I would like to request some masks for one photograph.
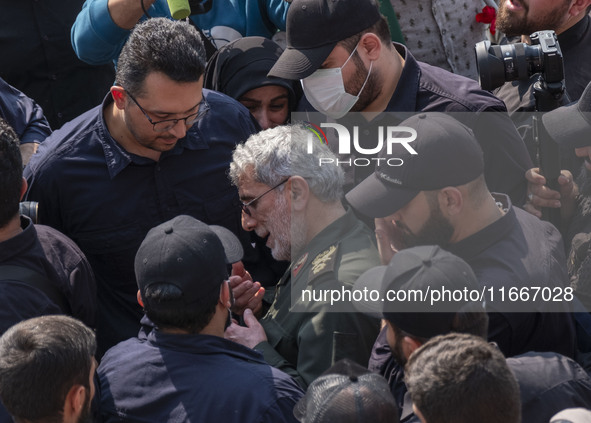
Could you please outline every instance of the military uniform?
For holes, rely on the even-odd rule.
[[[296,259],[278,283],[274,301],[261,323],[269,340],[256,345],[255,349],[261,351],[269,364],[291,375],[304,388],[337,361],[343,358],[350,358],[365,366],[367,362],[379,329],[378,321],[360,313],[353,312],[350,302],[344,301],[331,305],[330,297],[325,301],[303,301],[300,294],[303,289],[348,291],[359,276],[366,270],[380,264],[373,234],[349,209],[346,214],[322,230],[306,247],[304,252]],[[292,290],[295,294],[292,303]]]

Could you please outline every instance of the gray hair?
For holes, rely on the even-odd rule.
[[[301,176],[306,180],[311,192],[322,202],[332,202],[340,200],[343,195],[344,172],[337,164],[336,156],[330,151],[327,145],[319,141],[309,129],[302,125],[284,125],[262,131],[249,137],[245,143],[237,146],[234,152],[229,174],[232,183],[237,187],[241,177],[249,172],[253,172],[254,181],[271,186],[275,186],[287,177],[294,176]],[[328,159],[321,162],[319,158]]]

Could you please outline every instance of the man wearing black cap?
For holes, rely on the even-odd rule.
[[[403,45],[391,43],[388,24],[380,14],[374,0],[294,0],[287,14],[287,48],[270,72],[270,76],[301,80],[305,96],[315,110],[337,120],[350,112],[409,112],[422,111],[463,112],[462,120],[473,129],[485,155],[485,177],[492,190],[507,193],[517,204],[525,202],[525,185],[522,174],[532,166],[524,144],[506,113],[504,104],[489,93],[481,90],[475,81],[417,61]],[[354,179],[357,183],[366,176],[370,166],[354,168]],[[364,148],[375,147],[375,139],[368,135],[361,141]],[[480,113],[484,111],[494,111],[499,113]],[[359,126],[367,125],[366,121]]]
[[[487,338],[488,317],[483,303],[478,297],[482,289],[474,272],[464,260],[436,246],[425,245],[402,250],[395,255],[386,266],[380,266],[366,271],[355,283],[354,290],[377,293],[383,301],[359,301],[354,303],[359,310],[370,315],[383,317],[387,325],[376,341],[369,365],[369,369],[386,377],[399,406],[402,422],[406,423],[419,420],[413,413],[413,402],[407,391],[404,366],[417,349],[433,337],[454,332]],[[547,420],[557,411],[566,407],[583,405],[591,402],[591,377],[574,361],[559,354],[548,353],[529,353],[508,359],[507,363],[514,372],[520,385],[523,418],[522,422],[533,423]],[[442,295],[433,305],[429,301],[433,296],[417,302],[413,293],[443,292],[445,290],[454,294],[446,298]],[[469,401],[463,396],[452,407],[460,414],[474,412],[474,401]],[[502,410],[493,411],[493,416],[497,416]],[[470,295],[456,296],[466,291]],[[471,421],[485,421],[478,419]]]
[[[416,302],[405,304],[400,302],[380,301],[361,301],[353,303],[359,310],[372,316],[384,318],[386,325],[376,340],[369,364],[370,370],[380,373],[388,380],[393,394],[397,400],[402,422],[417,421],[404,382],[404,366],[412,353],[431,337],[451,332],[468,333],[486,338],[487,332],[488,318],[482,303],[478,302],[462,301],[439,304],[437,309]],[[437,289],[445,286],[450,290],[479,289],[476,277],[468,264],[458,257],[435,246],[421,246],[405,249],[395,255],[387,265],[373,268],[361,275],[354,285],[354,290],[379,292],[381,298],[386,298],[386,292],[420,290],[426,291],[427,287]],[[433,309],[447,312],[434,312]],[[408,308],[401,312],[403,306]]]
[[[538,168],[530,169],[526,174],[529,184],[528,189],[531,195],[524,209],[541,218],[541,207],[560,207],[565,243],[569,248],[568,270],[571,277],[571,283],[580,298],[589,310],[591,306],[591,261],[589,253],[591,245],[591,85],[589,82],[578,102],[558,108],[543,115],[543,123],[550,136],[563,148],[572,151],[584,161],[575,179],[569,170],[564,170],[558,179],[559,191],[550,190],[546,185],[546,180],[539,172]]]
[[[294,422],[293,407],[302,394],[301,390],[289,376],[267,365],[259,353],[224,339],[224,331],[229,323],[229,309],[232,304],[228,267],[242,257],[242,248],[237,238],[228,230],[219,226],[209,226],[191,217],[182,215],[151,229],[138,250],[135,260],[135,269],[139,288],[138,300],[143,306],[147,317],[142,321],[145,325],[138,337],[127,340],[110,349],[105,355],[98,370],[101,390],[101,412],[104,422],[125,420],[149,422],[208,421],[239,422]],[[151,330],[147,327],[151,323],[156,326]]]
[[[376,166],[375,172],[345,196],[351,205],[359,212],[370,217],[383,219],[376,221],[376,226],[384,231],[379,241],[382,255],[387,261],[396,250],[413,246],[435,244],[459,256],[471,265],[482,287],[489,287],[496,295],[513,287],[563,290],[567,285],[564,252],[560,235],[556,228],[513,206],[507,195],[490,193],[484,180],[484,166],[482,153],[471,131],[461,123],[447,115],[433,113],[413,116],[401,124],[415,129],[418,134],[413,146],[417,154],[411,154],[402,146],[393,146],[391,155],[404,161],[401,166]],[[568,310],[568,301],[552,303],[542,300],[520,303],[496,296],[496,301],[488,300],[487,307],[492,312],[489,328],[489,339],[496,341],[507,357],[532,350],[557,352],[573,357],[575,340],[571,314],[561,312]],[[385,150],[381,157],[390,157]],[[551,310],[561,313],[546,313]]]

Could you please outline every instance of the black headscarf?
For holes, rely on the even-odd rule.
[[[288,90],[290,110],[294,110],[296,103],[296,94],[299,81],[295,81],[272,77],[266,75],[282,53],[281,47],[273,41],[263,37],[253,36],[238,39],[220,48],[209,60],[206,67],[203,87],[221,92],[237,100],[247,92],[253,89],[269,85],[278,85]]]

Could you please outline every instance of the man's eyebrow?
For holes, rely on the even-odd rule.
[[[184,114],[188,113],[196,108],[201,104],[202,104],[204,99],[202,96],[202,98],[196,105],[185,111],[181,112],[174,113],[170,112],[162,111],[156,111],[158,110],[151,111],[151,113],[156,114],[165,115],[169,115]]]
[[[239,193],[239,197],[240,201],[244,202],[245,203],[255,198],[257,198],[251,194],[248,193],[242,194]]]

